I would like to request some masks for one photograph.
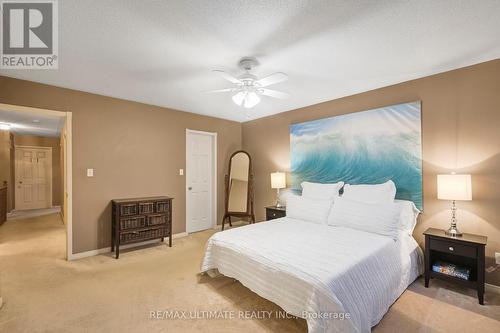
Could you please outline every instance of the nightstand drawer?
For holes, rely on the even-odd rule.
[[[286,216],[286,211],[282,208],[279,209],[274,207],[266,207],[266,219],[267,221],[284,217]]]
[[[430,250],[453,254],[473,258],[477,258],[477,248],[473,246],[470,246],[449,241],[443,241],[435,239],[431,239],[429,246]]]
[[[285,216],[286,215],[278,212],[270,212],[268,213],[267,214],[266,219],[269,220],[280,218]]]

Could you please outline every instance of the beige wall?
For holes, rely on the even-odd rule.
[[[473,202],[459,202],[459,228],[466,232],[488,235],[487,255],[488,259],[487,266],[493,264],[494,251],[500,251],[500,59],[490,62],[396,85],[287,112],[243,124],[243,148],[251,153],[254,168],[256,209],[257,219],[265,219],[264,206],[273,204],[275,193],[270,187],[270,173],[279,170],[289,171],[289,124],[376,108],[388,105],[418,100],[422,100],[424,211],[414,233],[415,238],[422,244],[422,232],[429,227],[448,228],[450,213],[450,202],[436,200],[436,174],[448,172],[452,170],[473,174]],[[487,282],[500,285],[500,268],[493,273],[487,273]]]
[[[173,211],[173,233],[185,232],[185,176],[179,176],[179,168],[185,168],[185,128],[218,133],[217,161],[218,169],[218,186],[217,190],[218,214],[218,222],[223,216],[223,196],[224,172],[227,168],[227,162],[231,153],[241,148],[241,127],[239,123],[122,100],[5,77],[0,77],[0,103],[35,107],[61,111],[71,111],[73,115],[73,241],[74,253],[110,246],[110,200],[114,198],[160,195],[174,196]],[[86,177],[86,168],[95,168],[95,174],[93,178]]]
[[[60,138],[56,137],[46,137],[27,135],[14,135],[14,144],[18,146],[27,146],[48,147],[52,147],[52,206],[62,206],[61,175],[61,163],[60,156],[61,152],[60,145]]]

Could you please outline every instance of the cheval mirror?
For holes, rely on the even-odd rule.
[[[232,225],[231,217],[242,218],[247,218],[250,223],[255,223],[253,192],[253,179],[251,157],[246,151],[241,150],[233,153],[230,158],[229,161],[228,175],[225,176],[225,212],[222,221],[222,230],[224,230],[226,219],[231,227]]]

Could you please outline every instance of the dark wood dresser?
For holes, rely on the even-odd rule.
[[[160,196],[160,197],[133,198],[127,199],[118,199],[112,200],[112,241],[111,250],[116,252],[116,258],[119,259],[119,251],[120,245],[135,243],[149,240],[158,239],[164,240],[165,237],[169,237],[169,246],[172,247],[172,198]]]
[[[429,286],[430,278],[436,278],[447,281],[456,283],[466,287],[473,288],[477,290],[479,304],[484,305],[485,279],[485,246],[487,242],[487,237],[478,235],[464,233],[461,237],[452,237],[445,234],[445,230],[430,228],[424,232],[425,238],[425,287]],[[434,271],[432,266],[437,262],[444,262],[464,268],[468,269],[470,273],[468,279],[461,278]]]

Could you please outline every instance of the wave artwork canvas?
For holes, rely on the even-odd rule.
[[[321,183],[334,183],[340,181],[350,184],[377,184],[392,180],[396,185],[397,191],[396,198],[413,201],[418,209],[422,210],[422,158],[421,135],[421,103],[418,101],[370,110],[290,125],[291,182],[293,190],[301,190],[300,182],[307,181]]]

